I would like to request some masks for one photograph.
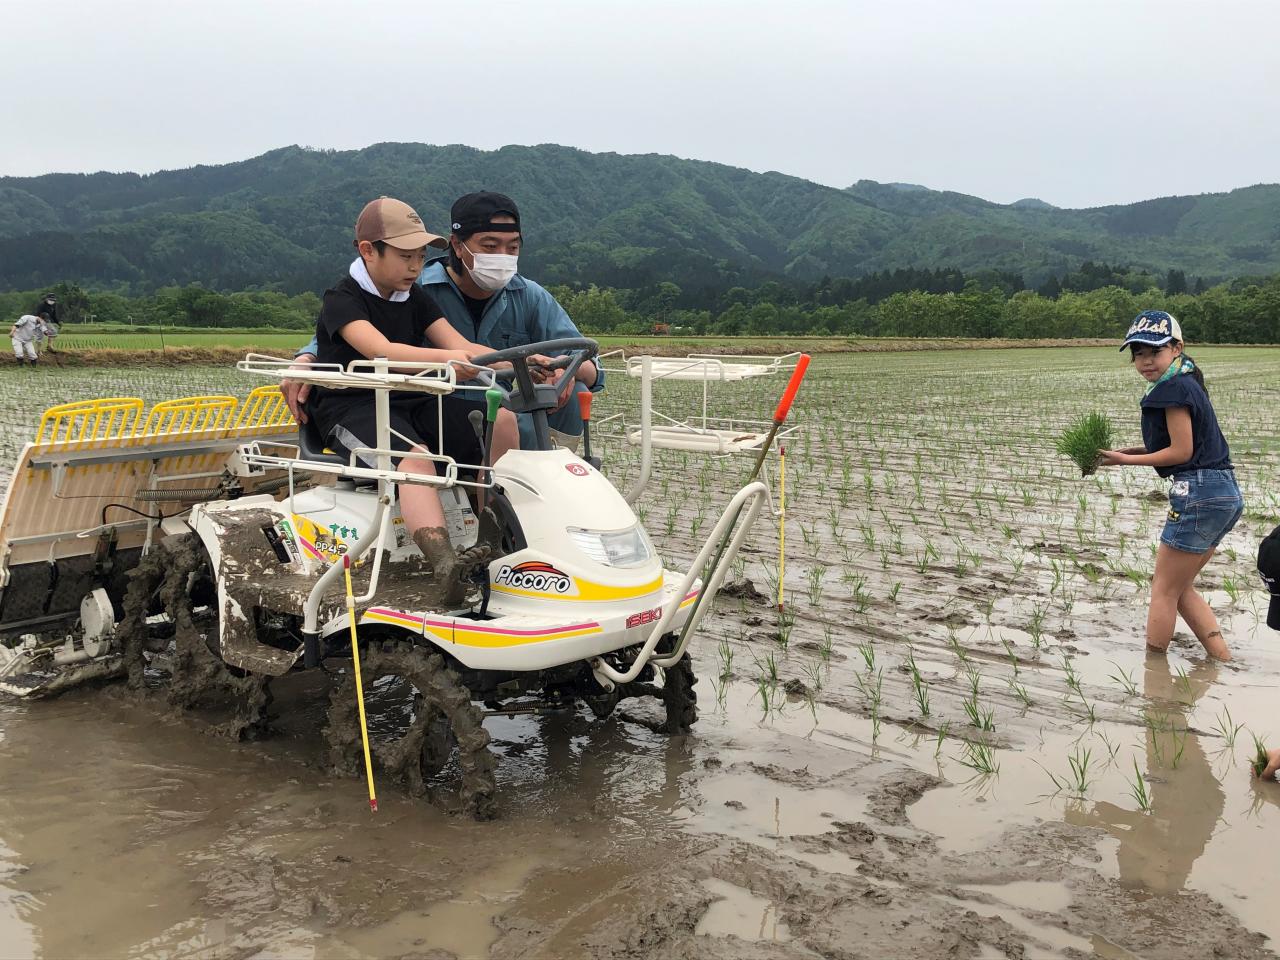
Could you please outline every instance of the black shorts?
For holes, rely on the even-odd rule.
[[[451,457],[461,465],[478,465],[481,461],[481,447],[469,419],[471,410],[486,411],[486,400],[455,393],[442,397],[407,392],[391,394],[389,423],[391,430],[390,445],[392,449],[406,451],[419,444],[431,452]],[[355,447],[377,447],[377,430],[375,405],[372,395],[362,390],[363,397],[348,397],[332,390],[308,405],[308,413],[315,417],[319,430],[329,448],[347,457]],[[357,459],[367,467],[377,467],[372,455],[364,454]],[[443,424],[443,445],[440,429]]]

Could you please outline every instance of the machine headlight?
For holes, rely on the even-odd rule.
[[[598,531],[572,527],[567,528],[569,535],[577,547],[592,560],[604,565],[623,568],[639,567],[649,561],[654,554],[646,532],[637,524],[626,529],[614,531]]]

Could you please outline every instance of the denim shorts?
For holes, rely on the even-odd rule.
[[[1243,499],[1232,470],[1200,469],[1181,472],[1170,477],[1169,508],[1167,519],[1160,538],[1161,542],[1184,552],[1202,554],[1217,546],[1238,521],[1243,513]]]

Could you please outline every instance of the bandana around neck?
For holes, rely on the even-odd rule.
[[[371,278],[362,257],[357,257],[352,263],[349,269],[349,274],[357,283],[363,291],[383,299],[388,299],[392,302],[402,302],[408,300],[410,295],[409,291],[396,291],[388,298],[382,298]]]
[[[1189,374],[1196,369],[1193,361],[1184,355],[1179,355],[1170,364],[1166,370],[1157,381],[1148,385],[1144,395],[1148,395],[1162,383],[1178,375]]]

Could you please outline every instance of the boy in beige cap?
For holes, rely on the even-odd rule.
[[[428,247],[446,248],[447,241],[426,231],[418,214],[404,202],[384,197],[368,202],[355,223],[355,244],[358,254],[345,277],[325,292],[317,324],[318,362],[346,365],[355,360],[380,357],[395,361],[468,363],[472,357],[490,349],[470,342],[454,329],[432,298],[415,282],[423,267]],[[443,400],[443,445],[435,396],[405,392],[390,394],[391,445],[401,451],[432,449],[468,465],[481,463],[480,445],[467,418],[471,410],[484,410],[484,402],[452,394]],[[405,528],[432,566],[435,577],[445,591],[446,605],[460,604],[466,592],[459,573],[486,559],[487,549],[475,547],[459,558],[449,541],[438,494],[429,486],[405,483],[398,491]],[[307,406],[328,446],[346,455],[358,447],[376,447],[377,437],[373,394],[362,390],[314,390]],[[500,409],[493,433],[492,463],[519,443],[517,421],[510,411]],[[432,462],[409,457],[398,462],[397,469],[434,476]]]

